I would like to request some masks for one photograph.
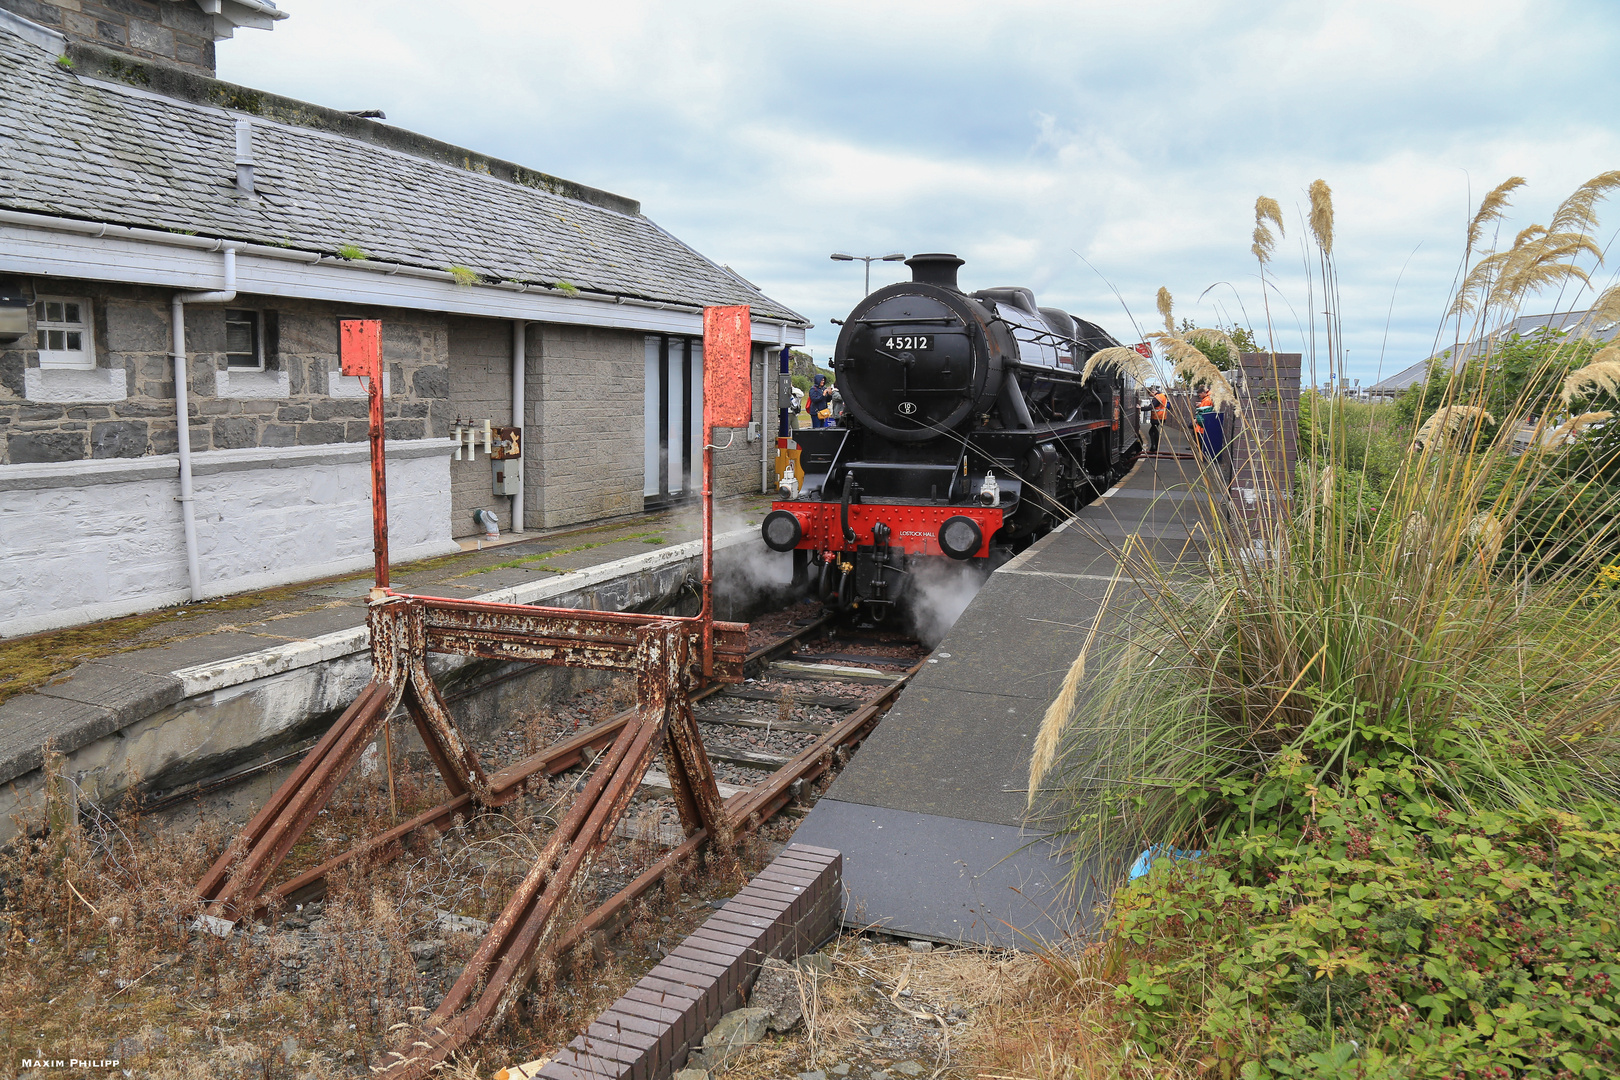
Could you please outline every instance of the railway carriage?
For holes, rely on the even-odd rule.
[[[857,305],[843,324],[832,363],[846,412],[836,427],[795,431],[801,465],[761,525],[764,542],[773,550],[794,552],[796,581],[812,583],[829,608],[859,608],[876,621],[904,605],[919,575],[931,564],[964,564],[986,572],[1008,559],[1121,477],[1141,448],[1135,385],[1112,370],[1082,380],[1082,371],[1093,352],[1120,344],[1100,327],[1055,308],[1040,307],[1026,288],[993,288],[965,294],[956,283],[961,260],[949,254],[924,254],[906,260],[914,279],[877,290]]]

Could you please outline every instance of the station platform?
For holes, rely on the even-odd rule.
[[[1127,536],[1152,547],[1159,563],[1196,567],[1208,549],[1203,538],[1213,507],[1200,489],[1194,460],[1166,456],[1143,458],[1117,486],[992,575],[894,706],[796,831],[795,840],[844,852],[847,923],[916,938],[1015,948],[1087,931],[1098,896],[1086,874],[1074,875],[1047,826],[1027,819],[1027,786],[1032,747],[1043,717],[1090,633],[1115,634],[1142,593],[1131,579],[1120,580],[1099,621]],[[1184,441],[1167,431],[1163,450],[1187,452]]]
[[[252,592],[23,637],[0,640],[0,843],[14,833],[13,815],[39,788],[45,746],[64,754],[86,800],[114,797],[137,777],[144,788],[172,788],[231,769],[310,734],[312,727],[347,705],[367,677],[366,605],[372,582],[370,571]],[[466,546],[462,553],[391,567],[391,585],[400,592],[483,601],[621,609],[660,595],[656,590],[694,575],[701,553],[699,508],[691,505]],[[758,535],[756,523],[770,507],[768,497],[749,495],[716,501],[717,548]]]

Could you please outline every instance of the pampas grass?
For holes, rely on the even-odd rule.
[[[1366,460],[1347,459],[1346,411],[1332,401],[1312,410],[1312,453],[1302,461],[1299,491],[1274,493],[1271,505],[1293,506],[1292,516],[1261,521],[1260,536],[1218,508],[1217,481],[1200,509],[1208,560],[1164,563],[1147,547],[1118,552],[1120,578],[1137,582],[1140,598],[1117,632],[1084,649],[1037,735],[1031,801],[1065,820],[1078,874],[1112,858],[1127,862],[1151,842],[1201,849],[1265,811],[1272,769],[1286,758],[1304,763],[1319,784],[1341,784],[1359,771],[1395,759],[1414,769],[1433,800],[1465,808],[1510,807],[1528,800],[1559,807],[1620,794],[1620,619],[1581,600],[1599,567],[1615,560],[1615,529],[1599,526],[1620,516],[1620,500],[1583,470],[1596,413],[1576,417],[1565,446],[1524,454],[1515,418],[1544,412],[1564,369],[1528,380],[1524,398],[1491,408],[1491,341],[1481,362],[1447,383],[1445,397],[1413,435],[1400,435],[1376,491],[1365,495]],[[1511,297],[1556,280],[1577,280],[1598,201],[1613,185],[1603,174],[1570,197],[1548,228],[1522,231],[1504,257],[1485,251],[1470,269],[1475,307],[1506,317]],[[1330,190],[1321,182],[1311,186],[1310,229],[1321,271],[1331,348],[1337,341],[1338,297],[1330,255],[1334,225]],[[1154,339],[1182,375],[1231,391],[1197,344],[1218,337],[1168,329]],[[1620,393],[1620,353],[1606,351],[1563,381],[1565,400]],[[1491,190],[1467,227],[1469,247],[1483,243],[1522,181],[1517,176]],[[1257,226],[1277,223],[1257,204]],[[1578,513],[1579,528],[1560,524]]]
[[[1109,347],[1093,353],[1082,370],[1082,382],[1088,382],[1097,370],[1115,370],[1144,385],[1157,377],[1151,362],[1132,347]]]
[[[1470,223],[1467,235],[1467,248],[1471,251],[1477,249],[1486,226],[1501,219],[1510,203],[1508,196],[1515,190],[1527,182],[1524,177],[1514,176],[1505,181],[1487,194]]]
[[[1172,362],[1172,373],[1189,381],[1193,386],[1207,386],[1217,407],[1229,405],[1236,409],[1236,395],[1225,375],[1195,344],[1185,338],[1171,334],[1155,333],[1148,337],[1155,340]],[[1201,333],[1213,337],[1218,335],[1230,342],[1230,338],[1221,331],[1190,331],[1189,335]]]
[[[1415,448],[1422,448],[1428,445],[1438,432],[1449,438],[1456,435],[1467,425],[1478,428],[1481,423],[1494,424],[1496,419],[1482,407],[1463,405],[1446,405],[1437,410],[1417,431],[1413,444]]]
[[[1561,392],[1563,402],[1568,408],[1577,400],[1591,395],[1592,391],[1613,395],[1620,392],[1620,347],[1611,346],[1598,351],[1587,365],[1572,372],[1565,379]]]
[[[1157,309],[1164,321],[1166,335],[1174,335],[1175,331],[1173,319],[1173,298],[1167,287],[1161,286],[1158,290],[1156,298]]]
[[[1507,251],[1490,251],[1474,264],[1460,288],[1447,315],[1505,313],[1540,291],[1574,282],[1590,284],[1589,274],[1575,261],[1585,255],[1600,263],[1603,255],[1592,234],[1597,225],[1596,204],[1620,186],[1620,170],[1601,173],[1576,189],[1556,210],[1548,226],[1533,224],[1520,231]],[[1469,250],[1472,254],[1487,224],[1501,219],[1509,193],[1524,183],[1523,179],[1515,176],[1493,190],[1482,203],[1469,229]],[[1620,297],[1608,299],[1606,306],[1616,306]]]
[[[1596,411],[1582,413],[1572,417],[1557,429],[1554,432],[1549,442],[1548,448],[1556,448],[1588,426],[1606,422],[1614,416],[1614,411]]]
[[[1311,184],[1309,189],[1310,207],[1309,224],[1320,251],[1325,256],[1331,256],[1334,230],[1334,215],[1330,188],[1325,181],[1318,179]]]
[[[1277,200],[1264,196],[1256,198],[1255,209],[1255,225],[1251,250],[1262,267],[1270,262],[1272,253],[1275,249],[1276,237],[1270,229],[1270,224],[1275,224],[1278,235],[1286,235],[1280,208]]]

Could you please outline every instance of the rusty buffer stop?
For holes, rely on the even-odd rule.
[[[235,922],[265,908],[273,897],[292,898],[353,858],[381,851],[418,829],[445,823],[473,808],[496,808],[518,796],[523,780],[547,766],[546,752],[492,775],[462,732],[428,670],[429,653],[631,673],[635,677],[636,707],[597,761],[591,777],[448,994],[424,1024],[414,1057],[395,1057],[384,1073],[395,1080],[422,1077],[506,1013],[545,956],[577,940],[581,927],[558,926],[556,917],[574,882],[610,837],[655,755],[662,750],[686,839],[665,860],[690,854],[708,839],[728,844],[736,831],[762,819],[777,786],[723,803],[688,698],[706,682],[742,682],[748,626],[713,621],[712,459],[714,427],[745,427],[752,412],[750,309],[743,307],[710,307],[704,311],[703,598],[699,615],[688,618],[520,606],[402,594],[389,590],[381,367],[381,324],[372,320],[345,320],[341,326],[342,372],[368,379],[377,579],[368,613],[373,673],[366,687],[216,861],[197,888],[208,914]],[[271,886],[276,870],[399,705],[413,721],[448,791],[448,801],[293,879]],[[599,926],[607,919],[599,908],[586,921]]]

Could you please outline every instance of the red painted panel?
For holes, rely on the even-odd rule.
[[[340,370],[343,375],[374,377],[381,369],[381,322],[377,320],[340,320]]]
[[[991,536],[1002,526],[1003,517],[1001,509],[969,506],[919,506],[867,503],[849,507],[849,523],[856,535],[856,546],[874,545],[873,526],[880,522],[890,527],[890,545],[915,555],[945,556],[938,544],[938,531],[946,520],[955,516],[968,516],[979,525],[984,540],[976,556],[988,556]],[[799,518],[803,536],[798,548],[806,550],[837,551],[851,550],[843,537],[839,504],[779,501],[772,504],[772,510],[787,510]]]
[[[750,309],[747,305],[718,307],[705,307],[704,312],[704,347],[703,370],[704,392],[704,422],[706,429],[717,427],[746,427],[753,418],[752,385],[750,369],[751,343]]]

